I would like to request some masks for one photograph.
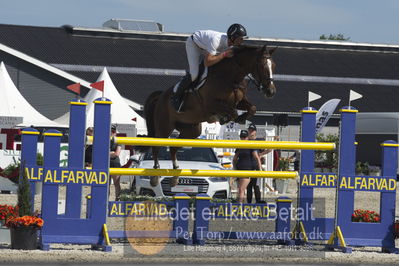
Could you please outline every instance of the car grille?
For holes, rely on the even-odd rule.
[[[225,190],[220,190],[222,191],[218,191],[214,194],[213,198],[226,199],[227,197],[227,191]]]
[[[209,185],[209,183],[204,179],[193,178],[187,177],[179,177],[179,181],[178,185],[180,185],[185,186],[183,185],[192,186],[198,186],[198,193],[203,193],[207,193]],[[172,196],[178,193],[172,191],[171,192],[170,182],[170,177],[166,177],[161,181],[161,185],[164,195],[168,196]],[[193,195],[198,194],[196,193],[186,193],[189,195]]]

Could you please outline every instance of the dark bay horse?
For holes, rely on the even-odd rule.
[[[180,132],[179,138],[195,139],[201,134],[201,123],[205,121],[211,123],[221,120],[225,122],[232,120],[239,122],[245,121],[249,116],[254,114],[255,110],[253,105],[245,98],[246,86],[242,83],[245,76],[251,73],[252,77],[259,87],[261,92],[266,97],[272,97],[276,92],[276,88],[273,81],[273,73],[275,66],[271,56],[275,49],[270,50],[265,46],[261,47],[247,46],[242,46],[234,48],[234,56],[231,58],[226,58],[208,69],[207,82],[197,91],[188,93],[185,97],[184,105],[178,113],[171,104],[172,87],[165,91],[157,91],[152,93],[146,100],[144,107],[144,112],[149,137],[168,138],[174,129]],[[159,147],[152,147],[155,170],[160,168],[158,158]],[[174,169],[178,169],[176,154],[178,148],[172,146],[170,149],[173,166]],[[151,185],[155,186],[159,184],[159,176],[153,176],[150,180]],[[170,183],[171,187],[175,186],[178,182],[178,177],[172,177]],[[238,117],[236,108],[248,110]]]

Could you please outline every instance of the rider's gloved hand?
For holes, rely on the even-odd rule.
[[[234,52],[232,48],[230,48],[226,49],[222,54],[223,54],[223,57],[227,57],[230,58],[234,56]]]

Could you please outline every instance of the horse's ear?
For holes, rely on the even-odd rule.
[[[267,51],[267,45],[264,45],[261,50],[262,53],[266,51]]]
[[[268,53],[271,55],[277,50],[278,46],[275,47],[268,50]]]

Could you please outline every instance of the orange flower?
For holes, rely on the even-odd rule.
[[[6,225],[7,227],[12,228],[24,226],[31,226],[38,227],[38,228],[42,227],[44,222],[43,221],[42,219],[34,216],[25,216],[21,217],[14,217],[10,219],[7,220]]]

